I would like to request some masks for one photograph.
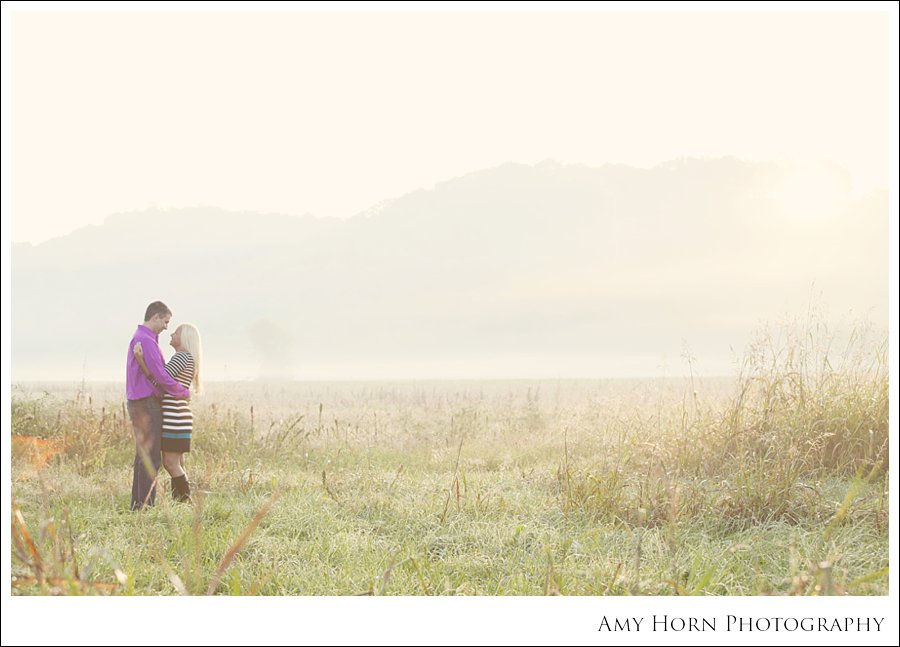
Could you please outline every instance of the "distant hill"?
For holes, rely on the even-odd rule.
[[[110,379],[121,375],[127,341],[149,300],[162,299],[172,307],[177,321],[192,320],[203,331],[209,378],[430,375],[509,373],[544,365],[554,375],[569,365],[597,375],[646,373],[666,357],[676,364],[685,342],[718,371],[760,322],[805,310],[818,297],[835,316],[851,311],[887,327],[888,204],[886,192],[850,200],[845,178],[834,168],[822,173],[822,214],[794,214],[783,197],[789,171],[774,165],[717,159],[675,161],[647,170],[613,165],[596,168],[547,162],[532,166],[511,164],[472,173],[385,202],[348,220],[225,211],[211,207],[144,211],[111,215],[105,222],[38,245],[13,245],[13,380],[71,378]]]

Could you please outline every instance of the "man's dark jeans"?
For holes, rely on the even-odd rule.
[[[136,452],[133,465],[133,478],[131,502],[131,510],[138,510],[147,505],[155,505],[156,480],[161,464],[161,456],[160,447],[162,427],[161,402],[153,396],[137,400],[129,400],[127,404],[135,438]]]

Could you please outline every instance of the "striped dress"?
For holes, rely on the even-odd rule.
[[[162,400],[162,414],[163,418],[162,429],[161,450],[171,452],[190,452],[192,430],[192,414],[188,400],[176,398],[166,393]],[[194,359],[191,353],[184,351],[178,351],[165,365],[166,371],[178,382],[184,386],[189,388],[194,375]]]

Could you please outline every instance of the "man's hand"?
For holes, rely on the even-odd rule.
[[[133,352],[136,358],[141,358],[143,357],[143,351],[141,342],[137,342],[134,346],[133,348]]]

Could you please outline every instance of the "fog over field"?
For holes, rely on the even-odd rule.
[[[163,299],[174,311],[173,323],[193,321],[203,333],[210,379],[353,379],[630,377],[684,374],[686,353],[696,358],[696,372],[729,375],[754,330],[814,312],[836,329],[861,320],[887,328],[887,193],[852,196],[846,172],[832,165],[796,168],[724,158],[675,160],[647,170],[612,164],[598,168],[548,161],[535,165],[508,164],[472,173],[389,200],[349,219],[234,212],[209,207],[147,210],[121,214],[38,245],[18,244],[13,249],[13,379],[120,379],[127,341],[149,300]]]

